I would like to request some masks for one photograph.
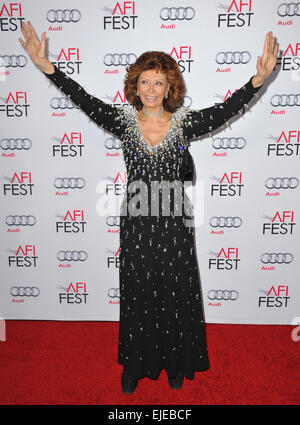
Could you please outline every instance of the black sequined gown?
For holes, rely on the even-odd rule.
[[[202,297],[194,241],[194,227],[188,224],[193,217],[190,200],[184,196],[180,199],[174,196],[175,190],[170,190],[169,213],[158,195],[154,195],[151,184],[164,181],[169,182],[180,181],[182,176],[183,156],[192,139],[213,131],[243,109],[258,90],[252,86],[251,79],[223,103],[199,111],[181,107],[173,115],[169,131],[161,143],[152,147],[145,141],[138,125],[136,109],[130,106],[114,107],[90,95],[76,82],[55,67],[54,74],[44,74],[93,120],[101,127],[120,139],[128,177],[127,188],[120,211],[120,282],[120,305],[118,363],[123,364],[134,378],[148,377],[155,380],[163,368],[171,376],[175,376],[178,371],[183,371],[186,378],[193,379],[195,371],[203,371],[209,369],[209,364],[202,307]],[[133,203],[136,208],[129,208],[130,201],[138,192],[141,196],[139,202]],[[148,199],[148,216],[141,208],[147,204]],[[155,208],[150,209],[151,199]],[[183,205],[182,214],[177,213]]]

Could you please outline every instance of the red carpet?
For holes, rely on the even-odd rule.
[[[128,404],[167,405],[295,405],[300,403],[300,342],[294,342],[291,337],[293,326],[220,325],[207,324],[207,335],[211,367],[208,372],[196,373],[194,381],[185,380],[182,390],[173,391],[169,387],[165,370],[155,382],[147,378],[140,380],[136,391],[131,395],[122,394],[120,383],[122,366],[117,364],[118,322],[62,322],[40,321],[6,321],[6,342],[0,342],[1,361],[0,366],[0,405],[123,405]]]

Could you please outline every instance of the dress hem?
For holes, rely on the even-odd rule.
[[[134,375],[131,373],[129,373],[132,378],[137,379],[148,378],[152,380],[157,380],[159,377],[162,370],[165,370],[166,374],[168,374],[168,370],[164,367],[160,368],[156,373],[139,375]],[[195,377],[195,373],[198,372],[204,372],[209,370],[210,366],[208,361],[204,362],[202,367],[195,368],[192,373],[186,372],[182,372],[184,373],[184,377],[189,380],[193,380]],[[118,364],[123,365],[125,368],[125,364],[118,360]]]

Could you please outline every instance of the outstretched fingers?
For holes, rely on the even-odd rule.
[[[25,48],[26,44],[22,38],[18,38],[19,41],[24,48]]]
[[[39,41],[38,37],[31,23],[28,20],[27,26],[26,24],[23,20],[21,27],[21,30],[23,34],[26,41],[27,43],[29,40],[33,40],[35,39]]]
[[[39,40],[38,36],[35,30],[30,21],[28,21],[28,25],[31,35],[35,38]]]
[[[263,56],[267,54],[269,44],[270,40],[270,33],[269,31],[266,35],[264,45],[263,52],[262,56],[263,54]]]

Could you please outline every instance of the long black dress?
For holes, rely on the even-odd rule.
[[[133,378],[148,377],[155,380],[163,368],[171,376],[175,376],[178,371],[183,371],[186,378],[193,379],[195,371],[203,371],[209,369],[209,364],[202,307],[202,301],[194,241],[194,228],[191,224],[193,217],[192,206],[187,196],[177,197],[175,189],[170,191],[168,196],[169,204],[163,202],[160,197],[162,191],[157,192],[153,189],[156,182],[177,182],[182,181],[184,158],[191,140],[210,132],[222,125],[235,114],[239,113],[259,89],[253,87],[251,79],[223,103],[199,111],[181,107],[173,114],[169,130],[162,142],[152,148],[144,139],[138,124],[136,108],[126,105],[117,107],[105,103],[89,94],[76,82],[55,67],[54,74],[44,74],[93,120],[101,127],[120,139],[127,172],[127,188],[120,211],[120,267],[119,271],[120,301],[118,363],[123,364]],[[148,204],[148,215],[144,214]]]

